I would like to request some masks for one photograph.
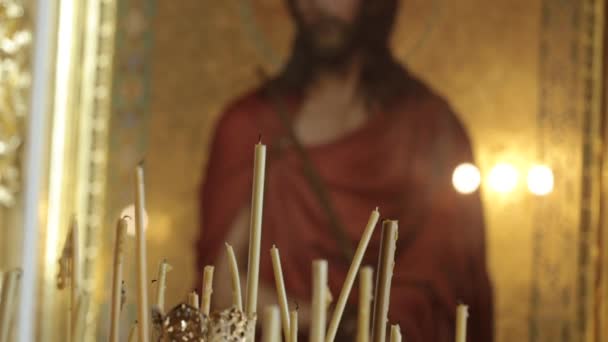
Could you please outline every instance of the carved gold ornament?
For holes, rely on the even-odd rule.
[[[31,35],[30,27],[25,8],[20,0],[0,0],[0,206],[7,207],[13,206],[15,202],[15,195],[20,189],[19,150],[23,143],[23,126],[28,107],[28,96],[30,83],[29,62]]]

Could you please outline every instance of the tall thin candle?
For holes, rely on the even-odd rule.
[[[298,342],[298,311],[296,310],[292,310],[290,314],[290,336],[288,342]]]
[[[208,316],[210,314],[211,300],[213,289],[214,266],[205,266],[203,274],[202,297],[201,311]]]
[[[459,304],[457,308],[456,323],[456,342],[466,342],[467,328],[468,310],[468,306],[463,304]]]
[[[326,342],[333,342],[336,336],[341,319],[354,283],[364,256],[378,221],[380,215],[377,207],[371,214],[369,220],[358,245],[350,267],[346,277],[330,322],[326,338]]]
[[[312,277],[312,304],[311,321],[310,342],[322,342],[325,340],[327,311],[327,302],[328,264],[326,260],[313,260]]]
[[[361,269],[359,277],[359,294],[358,317],[357,342],[369,342],[370,334],[370,319],[373,285],[373,270],[371,267],[367,266]]]
[[[375,288],[374,305],[374,312],[372,326],[373,342],[385,342],[386,338],[386,331],[390,301],[390,294],[395,258],[396,244],[398,236],[398,225],[397,221],[392,221],[388,220],[383,222],[382,240],[379,259],[377,279]]]
[[[270,250],[272,262],[275,281],[275,285],[280,309],[283,331],[285,341],[288,341],[290,334],[290,316],[289,309],[283,275],[279,252],[275,245]]]
[[[137,337],[138,323],[136,320],[135,322],[131,328],[128,338],[128,342],[135,342],[139,339]]]
[[[246,304],[245,308],[246,314],[250,317],[255,317],[257,306],[259,278],[259,268],[262,230],[262,224],[263,202],[266,154],[266,146],[260,142],[255,146],[251,209],[248,262]],[[256,330],[254,326],[253,332]],[[251,335],[255,336],[255,332]]]
[[[188,302],[189,305],[197,309],[201,308],[200,307],[199,302],[199,297],[195,290],[189,293],[187,302]]]
[[[3,288],[0,306],[0,342],[8,342],[10,326],[13,315],[13,305],[16,295],[19,279],[21,275],[21,269],[16,269],[5,273],[3,281]]]
[[[279,308],[276,306],[270,306],[265,308],[264,312],[263,323],[263,331],[262,342],[281,342],[281,333]]]
[[[119,336],[120,316],[122,297],[122,288],[124,249],[124,240],[127,229],[128,222],[126,216],[118,220],[116,231],[114,253],[113,281],[112,286],[111,318],[110,329],[110,342],[119,342]]]
[[[392,325],[391,328],[390,338],[390,342],[400,342],[402,341],[402,337],[400,327],[399,325]]]
[[[86,316],[88,311],[90,300],[90,296],[87,292],[82,292],[79,296],[76,307],[76,318],[72,327],[72,331],[73,341],[84,341],[85,330],[86,326]]]
[[[70,307],[72,332],[78,318],[77,313],[77,303],[81,287],[81,257],[79,231],[78,223],[75,217],[72,218],[71,227],[70,242],[72,255],[71,256],[71,294]],[[73,337],[70,341],[74,342],[76,341]]]
[[[167,273],[173,269],[166,259],[163,259],[159,265],[156,292],[156,307],[164,313],[165,311],[165,296],[167,280]]]
[[[142,163],[136,167],[135,177],[136,181],[135,194],[135,216],[136,238],[136,258],[137,292],[138,339],[139,342],[149,342],[149,328],[148,319],[149,315],[148,294],[146,247],[145,229],[144,224],[145,204],[144,172]]]
[[[240,274],[236,257],[233,247],[230,244],[226,243],[227,254],[229,261],[229,265],[231,273],[231,277],[233,297],[233,306],[241,311],[243,310],[242,303],[242,296],[241,287]]]

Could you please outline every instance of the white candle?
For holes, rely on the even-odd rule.
[[[137,340],[137,335],[138,325],[137,320],[133,325],[130,331],[128,338],[128,342],[136,342]]]
[[[189,305],[197,309],[199,309],[200,308],[199,303],[199,298],[198,294],[194,291],[193,291],[189,293],[188,297],[188,301],[187,301]]]
[[[402,341],[402,337],[400,327],[399,325],[392,325],[391,328],[390,338],[390,342],[400,342]]]
[[[377,207],[371,214],[369,220],[358,245],[350,267],[346,277],[330,322],[326,338],[326,342],[333,342],[337,333],[340,322],[349,296],[356,278],[360,266],[376,226],[380,215]]]
[[[263,323],[262,342],[281,342],[281,333],[279,308],[276,306],[270,306],[265,308],[264,312]]]
[[[149,328],[148,319],[149,315],[148,296],[148,292],[146,248],[146,241],[144,229],[145,203],[144,173],[142,164],[137,166],[135,174],[136,181],[135,194],[135,215],[136,237],[136,258],[137,292],[137,296],[138,338],[139,342],[149,342]]]
[[[118,220],[116,231],[114,253],[113,281],[112,286],[111,318],[110,333],[110,342],[119,342],[119,336],[120,316],[122,297],[122,286],[124,250],[124,240],[126,233],[128,223],[126,218],[124,217]]]
[[[166,259],[163,259],[159,265],[157,286],[156,299],[156,305],[159,310],[163,313],[165,313],[165,297],[167,277],[167,273],[171,271],[172,269],[171,265],[167,261]]]
[[[2,289],[3,288],[0,306],[0,342],[9,342],[9,335],[10,327],[13,316],[13,305],[16,295],[19,279],[21,275],[21,270],[18,269],[7,272],[4,276]]]
[[[395,258],[396,243],[398,235],[398,225],[397,221],[387,221],[383,222],[382,238],[377,279],[374,298],[375,302],[374,309],[374,313],[372,325],[373,342],[386,342],[386,331],[390,301],[390,294]]]
[[[261,243],[262,229],[263,198],[264,192],[265,165],[266,159],[266,146],[260,143],[255,146],[251,210],[248,261],[246,305],[245,310],[248,317],[255,317],[257,307],[259,276],[260,248]],[[252,335],[255,336],[255,328],[254,326]]]
[[[461,304],[457,306],[456,325],[456,342],[466,342],[467,327],[468,311],[468,306]]]
[[[86,317],[90,301],[90,296],[85,292],[80,294],[78,299],[75,312],[76,312],[74,324],[72,327],[72,331],[73,341],[84,341],[84,337],[86,325]]]
[[[76,325],[76,321],[78,318],[76,310],[81,286],[81,256],[80,246],[79,229],[76,218],[72,218],[71,227],[70,242],[72,255],[71,258],[71,294],[70,307],[72,328]],[[73,335],[71,341],[76,342]]]
[[[291,342],[298,342],[298,311],[296,310],[292,310],[290,316],[290,337],[288,341]]]
[[[202,299],[201,310],[204,314],[209,315],[210,313],[211,302],[211,298],[213,291],[213,286],[214,266],[206,266],[204,269],[203,278],[202,295]]]
[[[233,304],[237,309],[241,311],[243,310],[242,303],[242,295],[241,288],[240,275],[237,261],[235,253],[232,246],[226,242],[227,255],[229,260],[229,265],[231,273],[232,288],[233,296]]]
[[[325,340],[327,313],[327,294],[328,272],[328,264],[326,260],[313,260],[312,285],[312,302],[310,342],[322,342]]]
[[[280,258],[279,251],[274,245],[270,251],[271,255],[277,295],[279,304],[284,335],[285,341],[288,341],[290,334],[290,322],[288,302],[286,292]]]
[[[370,334],[370,317],[373,288],[373,269],[368,266],[361,268],[359,279],[359,295],[358,318],[357,342],[369,342]]]

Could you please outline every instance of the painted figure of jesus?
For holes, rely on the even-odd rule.
[[[399,5],[399,0],[286,0],[296,27],[291,55],[280,73],[230,104],[219,120],[213,139],[200,197],[201,225],[200,241],[196,244],[199,272],[206,265],[216,265],[214,307],[231,306],[230,271],[223,247],[225,242],[231,243],[237,252],[243,280],[247,263],[248,226],[253,162],[252,150],[260,132],[269,148],[266,174],[259,307],[277,302],[269,250],[273,244],[280,248],[286,288],[291,300],[299,302],[301,330],[306,332],[311,291],[311,261],[318,258],[328,259],[330,288],[335,297],[339,293],[350,264],[350,258],[372,209],[379,207],[383,217],[398,220],[400,229],[392,289],[389,322],[400,324],[407,342],[454,342],[456,306],[461,302],[469,305],[468,341],[493,342],[493,306],[492,289],[487,270],[484,217],[478,193],[463,195],[456,192],[451,183],[452,172],[460,163],[474,162],[470,141],[466,131],[447,101],[415,77],[393,57],[389,43]],[[353,313],[357,296],[352,296],[338,340],[354,341]],[[380,242],[379,229],[370,244],[364,263],[375,267]]]

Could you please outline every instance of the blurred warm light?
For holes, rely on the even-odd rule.
[[[134,204],[131,204],[123,209],[121,213],[121,217],[129,216],[132,219],[127,220],[127,234],[131,236],[135,236],[135,208]],[[147,211],[144,211],[144,216],[143,220],[144,226],[144,231],[146,231],[148,227],[148,216]]]
[[[540,196],[544,196],[549,194],[553,191],[554,185],[554,177],[552,169],[547,166],[543,165],[536,165],[531,168],[528,173],[527,179],[527,183],[529,191],[534,194]]]
[[[465,194],[469,194],[475,192],[479,188],[481,181],[481,177],[479,169],[475,165],[468,163],[464,163],[455,168],[452,177],[452,182],[455,189],[460,193]]]
[[[515,167],[510,164],[504,163],[499,163],[493,167],[488,177],[488,182],[491,188],[500,193],[507,193],[512,191],[516,187],[518,180],[518,173]]]

